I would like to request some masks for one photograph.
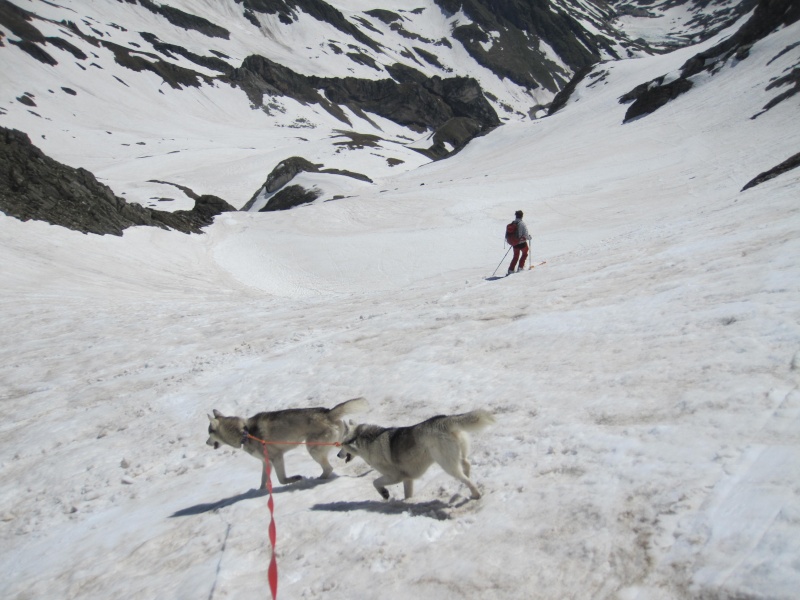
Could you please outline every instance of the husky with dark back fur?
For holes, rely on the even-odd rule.
[[[342,441],[345,424],[342,420],[343,415],[365,410],[368,402],[363,398],[356,398],[344,402],[330,409],[320,407],[301,409],[291,409],[260,413],[248,419],[233,416],[227,417],[213,409],[213,416],[209,415],[208,439],[206,443],[216,449],[223,444],[236,448],[241,448],[264,463],[264,445],[255,439],[271,442],[267,446],[269,459],[281,485],[302,480],[301,475],[286,477],[283,455],[306,441],[309,455],[323,468],[321,478],[328,478],[334,470],[327,459],[331,446]],[[266,488],[266,468],[262,472],[260,488]]]
[[[434,462],[439,464],[443,470],[468,486],[474,499],[480,498],[480,492],[469,478],[470,464],[467,459],[469,448],[469,439],[466,432],[479,430],[494,422],[494,418],[485,410],[477,410],[463,414],[436,416],[414,426],[386,428],[374,425],[345,423],[345,432],[339,457],[348,461],[354,456],[358,456],[383,475],[374,481],[374,486],[384,499],[391,497],[385,486],[403,482],[405,499],[413,495],[413,480],[422,476]]]

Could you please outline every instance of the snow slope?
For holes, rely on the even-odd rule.
[[[336,478],[316,481],[318,468],[302,449],[287,455],[288,471],[308,477],[299,484],[275,487],[280,598],[300,598],[793,598],[800,583],[800,392],[800,328],[798,174],[792,172],[742,193],[743,184],[796,152],[800,142],[796,98],[750,120],[774,94],[765,90],[770,78],[798,61],[798,48],[774,58],[800,36],[797,24],[754,46],[748,59],[724,70],[652,115],[623,126],[624,107],[616,99],[636,85],[678,68],[698,47],[659,57],[605,64],[580,87],[574,100],[550,119],[501,127],[447,161],[425,165],[344,198],[281,213],[223,215],[201,236],[137,228],[120,238],[90,236],[1,216],[0,392],[5,415],[0,448],[0,594],[7,598],[267,598],[268,498],[252,489],[259,481],[258,463],[242,453],[206,447],[207,413],[216,408],[229,415],[335,403],[362,394],[371,402],[366,421],[405,426],[437,414],[487,408],[498,423],[473,437],[472,474],[484,497],[470,502],[465,488],[434,466],[418,483],[412,500],[383,502],[370,483],[378,476],[363,463],[334,459]],[[507,265],[500,231],[520,207],[534,235],[533,258],[548,264],[508,278],[494,279]],[[231,152],[231,169],[247,158]],[[119,165],[134,173],[136,160]]]
[[[472,23],[462,12],[447,14],[432,0],[421,0],[412,6],[393,0],[345,0],[328,3],[349,24],[370,35],[359,39],[293,5],[293,19],[251,11],[235,0],[169,0],[149,4],[98,0],[58,3],[37,0],[12,4],[37,16],[28,23],[50,42],[39,45],[57,64],[43,64],[16,45],[17,36],[2,29],[9,42],[0,46],[0,123],[25,131],[48,156],[74,167],[84,167],[129,201],[166,210],[191,209],[192,201],[172,184],[186,186],[198,194],[213,194],[240,208],[258,191],[273,168],[290,156],[300,156],[331,169],[350,170],[354,163],[372,180],[411,170],[430,161],[416,149],[429,149],[433,131],[416,131],[371,114],[367,119],[343,108],[349,123],[334,117],[319,104],[302,104],[288,97],[264,95],[264,107],[253,106],[243,90],[225,83],[224,68],[240,68],[247,56],[261,55],[301,75],[389,79],[387,68],[401,63],[429,77],[467,76],[477,80],[502,121],[528,121],[531,113],[542,114],[557,90],[523,87],[479,64],[452,35],[454,28]],[[571,14],[577,28],[595,32],[607,18],[592,4],[557,1],[551,11]],[[187,69],[209,79],[174,85],[151,70],[136,71],[123,65],[138,58],[151,65],[161,60],[163,69]],[[194,15],[229,33],[214,36],[195,28],[184,29],[154,11],[160,6]],[[623,33],[607,36],[601,58],[644,52],[622,46]],[[542,41],[538,50],[565,82],[573,71]],[[327,199],[336,196],[340,178],[325,177],[315,185]],[[376,139],[366,147],[340,144],[343,131]],[[72,49],[51,43],[55,37]],[[127,62],[117,56],[131,54]],[[494,40],[498,32],[486,32]]]

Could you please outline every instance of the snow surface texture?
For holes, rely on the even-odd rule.
[[[200,236],[137,227],[120,238],[92,236],[1,216],[0,392],[4,411],[0,452],[0,595],[5,598],[267,598],[268,498],[257,491],[259,463],[243,453],[206,447],[207,412],[248,415],[264,410],[325,405],[363,394],[371,407],[359,420],[404,426],[438,414],[487,408],[498,422],[472,438],[472,476],[484,498],[470,502],[466,488],[433,466],[404,503],[400,486],[392,486],[393,501],[383,502],[370,483],[378,476],[359,460],[347,464],[331,455],[337,477],[320,483],[317,466],[302,449],[287,455],[287,470],[308,476],[302,483],[275,487],[279,598],[366,598],[794,598],[800,586],[800,328],[798,176],[794,171],[740,194],[743,184],[800,148],[796,98],[751,121],[769,98],[768,79],[797,61],[797,49],[767,64],[800,36],[797,24],[752,47],[750,57],[644,119],[621,126],[626,107],[616,99],[636,85],[677,68],[698,49],[604,65],[605,77],[585,80],[573,101],[551,119],[502,127],[449,159],[365,186],[352,197],[276,214],[226,213]],[[532,258],[546,266],[494,281],[506,268],[501,232],[519,208],[534,235]]]

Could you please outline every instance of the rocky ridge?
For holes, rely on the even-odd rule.
[[[25,133],[0,127],[0,203],[0,210],[23,221],[38,220],[86,233],[121,235],[126,228],[133,226],[151,226],[175,230],[185,233],[201,233],[203,228],[211,223],[217,214],[235,209],[220,198],[207,195],[197,195],[187,190],[194,197],[195,206],[192,210],[169,212],[155,210],[131,203],[117,196],[85,169],[66,166],[46,156],[33,144]]]

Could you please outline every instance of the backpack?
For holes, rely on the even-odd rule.
[[[514,246],[522,242],[518,236],[518,225],[516,221],[513,221],[506,226],[505,240],[509,245]]]

